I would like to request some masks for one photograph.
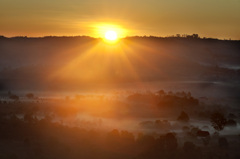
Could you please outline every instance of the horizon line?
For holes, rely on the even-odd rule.
[[[202,37],[198,35],[200,34],[174,34],[176,35],[163,36],[145,35],[136,35],[128,36],[120,38],[118,39],[135,38],[164,38],[171,38],[188,39],[194,39],[213,40],[230,41],[240,41],[240,39],[222,38],[224,39],[220,38],[208,37]],[[0,35],[0,38],[9,38],[7,39],[16,38],[27,38],[31,39],[38,38],[73,38],[82,37],[86,37],[94,39],[103,39],[103,37],[94,37],[87,35],[55,35],[37,36],[30,36],[24,35],[10,36]]]

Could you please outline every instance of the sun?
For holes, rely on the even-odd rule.
[[[94,23],[90,26],[92,27],[94,32],[93,31],[93,36],[99,38],[101,38],[104,42],[112,44],[118,43],[120,40],[121,39],[126,37],[127,33],[127,31],[123,26],[115,24],[99,23]]]
[[[110,41],[114,41],[118,39],[118,36],[116,31],[110,30],[106,32],[105,35],[105,39]]]

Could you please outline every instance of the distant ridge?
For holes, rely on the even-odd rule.
[[[35,37],[13,37],[9,38],[2,36],[0,38],[0,88],[31,89],[50,88],[55,89],[66,88],[71,89],[87,87],[93,87],[97,85],[116,85],[124,83],[173,81],[182,82],[189,81],[193,82],[210,83],[207,86],[217,83],[226,83],[233,87],[240,85],[239,81],[240,77],[240,40],[222,40],[211,38],[201,38],[196,34],[189,36],[187,35],[183,37],[179,35],[168,37],[142,36],[135,36],[123,38],[116,46],[113,46],[103,43],[101,39],[87,36],[57,36]]]
[[[182,34],[184,35],[176,34],[178,35],[165,36],[167,37],[155,36],[151,35],[147,36],[137,36],[139,35],[133,36],[128,36],[121,39],[136,38],[143,38],[160,39],[184,39],[197,40],[195,39],[202,40],[211,40],[228,41],[240,41],[240,40],[232,40],[231,38],[229,39],[221,39],[210,37],[201,37],[197,34],[187,35],[189,34]],[[40,39],[57,38],[83,38],[96,39],[100,39],[102,38],[97,38],[85,35],[71,36],[47,36],[37,37],[19,36],[8,37],[1,35],[0,34],[0,39]]]

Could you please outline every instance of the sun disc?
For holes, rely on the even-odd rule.
[[[105,38],[108,40],[113,41],[117,40],[118,36],[116,32],[111,30],[112,31],[107,31],[105,34]]]

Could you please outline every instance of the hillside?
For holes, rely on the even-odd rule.
[[[36,90],[41,89],[74,89],[78,88],[109,84],[118,85],[124,83],[174,81],[208,82],[212,83],[216,82],[225,83],[235,86],[239,86],[240,72],[240,41],[211,39],[172,37],[165,38],[155,37],[129,37],[121,40],[115,44],[108,44],[99,39],[84,36],[82,37],[47,37],[39,38],[17,37],[10,38],[0,37],[0,87],[2,90],[13,89],[32,89]]]

